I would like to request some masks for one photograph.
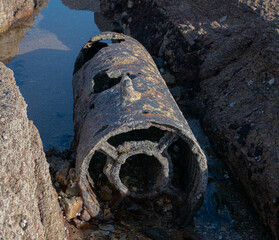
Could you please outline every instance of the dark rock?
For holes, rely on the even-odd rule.
[[[165,231],[161,229],[157,228],[145,228],[143,231],[146,235],[152,239],[157,240],[171,240],[171,239],[168,233]]]
[[[69,164],[68,162],[65,162],[60,168],[55,175],[55,181],[59,183],[61,187],[62,186],[67,186],[68,183],[67,176],[68,178]]]
[[[165,71],[162,75],[162,76],[164,79],[167,85],[170,87],[174,86],[176,83],[176,81],[175,76],[170,73],[171,72]]]
[[[108,201],[112,199],[112,191],[109,187],[105,185],[105,186],[102,187],[100,193],[100,198],[104,201]]]
[[[71,9],[78,10],[84,10],[88,11],[99,12],[100,10],[100,1],[98,0],[78,0],[80,1],[72,0],[62,0],[63,4]]]
[[[164,68],[164,61],[161,57],[157,57],[153,56],[152,57],[158,68],[159,69]]]
[[[202,238],[197,234],[189,230],[179,230],[172,232],[170,235],[172,239],[173,240],[201,240]]]
[[[177,87],[170,88],[170,91],[173,97],[176,101],[179,101],[181,98],[181,88],[179,86],[175,86]]]

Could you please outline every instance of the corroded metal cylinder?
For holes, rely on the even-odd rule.
[[[207,165],[206,158],[195,138],[189,126],[168,89],[158,70],[156,65],[149,54],[141,44],[131,37],[117,33],[105,32],[92,38],[82,49],[77,59],[73,81],[74,102],[75,143],[77,148],[76,169],[79,188],[85,205],[92,217],[98,215],[100,208],[98,198],[94,192],[97,176],[92,176],[90,168],[102,158],[104,162],[103,167],[103,173],[107,178],[111,186],[118,192],[120,197],[130,197],[136,199],[152,198],[165,193],[179,199],[178,203],[179,219],[186,224],[193,216],[201,205],[207,182]],[[135,190],[124,184],[123,177],[123,172],[129,174],[137,169],[140,164],[140,173],[146,178],[144,187]],[[129,171],[122,170],[132,162],[136,163]],[[109,44],[107,40],[112,40]]]

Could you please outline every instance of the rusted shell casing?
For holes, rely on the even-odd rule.
[[[106,162],[103,172],[107,177],[110,183],[119,191],[122,196],[128,196],[136,198],[144,198],[153,197],[161,193],[167,192],[180,199],[179,213],[181,222],[187,223],[194,215],[201,205],[207,182],[207,165],[206,158],[195,138],[189,126],[168,89],[152,58],[143,46],[137,40],[122,34],[105,32],[92,38],[82,49],[77,60],[73,81],[74,99],[75,142],[77,147],[76,168],[78,183],[85,206],[92,217],[98,215],[100,208],[97,198],[91,187],[95,185],[88,172],[90,163],[96,152],[101,152],[106,155]],[[153,171],[154,179],[148,192],[140,193],[133,192],[122,183],[119,173],[122,167],[130,157],[140,154],[146,156],[151,156],[158,161],[157,168]],[[173,185],[172,177],[174,173],[174,168],[183,168],[183,187],[179,188]],[[175,166],[170,150],[177,143],[177,150],[180,157],[179,162],[181,166]],[[100,40],[112,40],[112,44],[101,43]],[[146,165],[146,169],[155,167]]]

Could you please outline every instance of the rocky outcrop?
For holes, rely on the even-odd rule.
[[[27,17],[31,15],[33,11],[35,4],[33,0],[1,0],[0,3],[0,33],[4,32],[13,24],[17,21],[25,17]]]
[[[0,35],[0,61],[6,64],[11,62],[12,57],[17,56],[19,52],[19,45],[23,39],[24,39],[26,30],[28,30],[32,28],[35,18],[41,11],[42,9],[47,7],[48,5],[48,0],[38,0],[37,2],[36,0],[36,5],[33,12],[30,17],[29,17],[23,21],[19,22],[12,28],[8,31],[3,34]],[[4,13],[1,13],[1,5],[4,2],[0,0],[0,24],[3,19]],[[2,26],[2,24],[1,23],[0,26],[0,30]],[[1,29],[0,32],[1,34]]]
[[[215,0],[210,2],[205,0],[193,1],[189,0],[183,1],[178,0],[170,2],[161,0],[151,1],[141,1],[109,0],[101,0],[101,9],[108,15],[113,15],[119,20],[125,28],[126,33],[130,34],[141,42],[153,55],[164,57],[178,80],[178,84],[183,88],[184,98],[179,103],[188,110],[188,114],[194,113],[199,115],[215,149],[223,158],[235,179],[243,186],[257,212],[269,226],[275,236],[279,236],[279,181],[278,177],[279,167],[279,140],[278,136],[279,126],[279,102],[278,98],[279,90],[279,66],[278,5],[278,1],[227,1]]]
[[[66,236],[63,217],[57,199],[57,194],[52,185],[49,172],[49,166],[46,161],[41,140],[38,131],[32,121],[28,120],[26,110],[27,106],[15,82],[12,71],[0,63],[0,136],[1,140],[0,149],[0,239],[65,239]]]

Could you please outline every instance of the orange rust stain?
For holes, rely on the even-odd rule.
[[[168,112],[163,112],[163,114],[158,114],[156,115],[163,117],[161,118],[166,118],[166,117],[174,119],[175,121],[179,121],[179,120]]]
[[[159,116],[163,118],[171,118],[175,120],[176,121],[180,121],[175,117],[168,111],[164,111],[160,108],[155,108],[149,105],[144,105],[143,108],[145,110],[152,111],[154,115]]]
[[[174,112],[174,110],[173,109],[168,107],[164,104],[161,102],[157,102],[160,107],[161,108],[166,109],[168,111]]]
[[[153,88],[149,87],[148,86],[148,90],[143,93],[142,96],[146,97],[148,96],[154,99],[156,99],[161,98],[166,100],[167,102],[168,100],[168,99],[165,95]]]

